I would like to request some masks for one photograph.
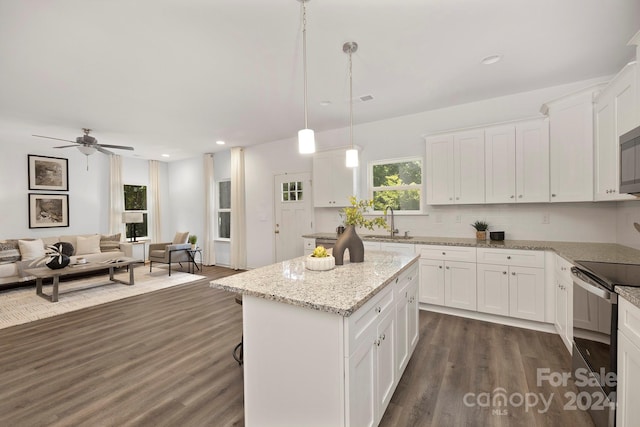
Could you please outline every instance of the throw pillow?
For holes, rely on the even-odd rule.
[[[120,242],[121,238],[121,232],[113,235],[102,235],[100,239],[100,248],[101,252],[115,252],[119,251]]]
[[[18,242],[17,240],[8,240],[0,242],[0,264],[6,264],[15,262],[21,259]]]
[[[186,232],[177,232],[173,240],[172,244],[180,244],[187,243],[189,233],[188,231]]]
[[[78,236],[77,239],[76,255],[84,255],[89,254],[100,253],[100,234],[90,236],[86,237],[82,236]]]
[[[38,259],[44,257],[46,253],[45,252],[44,244],[42,239],[37,239],[33,240],[19,240],[18,243],[22,261]]]
[[[71,257],[74,253],[74,249],[73,245],[69,242],[59,242],[52,245],[50,245],[59,249],[62,254]]]

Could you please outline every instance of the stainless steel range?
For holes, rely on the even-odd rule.
[[[583,261],[577,261],[576,266],[572,268],[573,284],[573,363],[574,377],[579,390],[579,406],[587,408],[596,426],[615,426],[616,382],[618,302],[614,286],[640,286],[640,265]]]

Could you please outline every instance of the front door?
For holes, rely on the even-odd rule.
[[[304,252],[302,235],[313,233],[313,212],[311,200],[311,175],[308,171],[303,173],[287,173],[274,176],[274,195],[275,217],[274,231],[275,235],[276,262],[302,256]]]

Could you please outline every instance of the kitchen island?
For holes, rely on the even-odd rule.
[[[245,426],[354,426],[375,425],[379,422],[418,341],[417,257],[392,252],[366,251],[364,263],[346,263],[328,271],[305,270],[304,256],[213,281],[210,286],[243,294],[244,388]]]

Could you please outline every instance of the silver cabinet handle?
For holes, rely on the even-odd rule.
[[[374,343],[377,347],[378,346],[380,345],[380,340],[375,340]]]
[[[439,266],[439,269],[442,269],[442,266]]]
[[[450,268],[451,267],[447,266],[446,269],[449,270]]]
[[[508,273],[505,271],[503,271],[503,275],[506,275]]]
[[[517,197],[521,198],[523,197],[523,196],[522,194]]]
[[[507,259],[510,260],[511,258],[511,256],[507,256]]]
[[[552,197],[556,197],[556,194],[552,194]]]
[[[382,339],[380,340],[385,340],[386,336],[385,334],[382,334],[380,338]]]
[[[446,255],[446,252],[442,252],[442,255]]]
[[[511,195],[510,198],[512,199],[516,196],[513,195]]]
[[[375,310],[377,314],[378,312],[378,315],[381,311],[381,307],[376,307]]]
[[[510,273],[514,276],[517,274],[514,272]]]

